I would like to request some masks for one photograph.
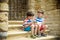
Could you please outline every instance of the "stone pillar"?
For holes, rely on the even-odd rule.
[[[28,3],[29,10],[27,11],[33,11],[31,12],[35,13],[35,0],[29,0]]]
[[[8,4],[8,0],[0,0],[0,38],[2,38],[6,37],[7,36],[8,26],[8,10],[9,12]],[[1,39],[1,40],[2,40],[3,39]]]
[[[60,21],[60,16],[59,9],[57,9],[56,3],[57,5],[56,0],[41,0],[40,5],[41,5],[41,9],[44,10],[46,16],[47,15],[48,16],[46,20],[47,20],[46,24],[48,25],[50,30],[51,30],[50,34],[53,35],[60,35],[59,31],[60,33],[60,25],[59,27]]]

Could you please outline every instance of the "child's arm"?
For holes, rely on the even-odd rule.
[[[33,25],[31,24],[33,23],[29,23],[26,21],[24,21],[23,26],[26,27]]]
[[[42,25],[43,24],[45,24],[46,20],[47,19],[43,19]]]
[[[46,20],[48,16],[45,16],[43,22],[45,25],[46,21]]]

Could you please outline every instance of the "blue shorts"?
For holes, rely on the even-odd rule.
[[[24,27],[24,31],[31,31],[31,27],[29,26],[25,28]]]

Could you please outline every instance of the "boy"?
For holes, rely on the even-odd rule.
[[[24,25],[24,31],[30,31],[31,29],[31,35],[32,33],[31,37],[35,38],[35,36],[37,33],[37,26],[34,26],[33,18],[34,14],[31,12],[27,12],[27,17],[24,21],[23,27]]]
[[[44,33],[47,28],[46,29],[46,25],[44,25],[44,23],[45,19],[43,18],[44,12],[42,11],[38,11],[37,16],[37,18],[35,19],[38,25],[38,34],[39,36],[41,32],[41,36],[45,36],[45,33]]]

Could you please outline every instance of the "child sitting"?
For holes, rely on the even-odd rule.
[[[33,22],[31,26],[32,27],[31,32],[32,32],[32,36],[33,36],[37,37],[38,35],[37,34],[38,26],[36,21],[34,19]]]
[[[24,31],[31,31],[32,19],[34,15],[32,12],[27,12],[27,16],[25,20],[24,21],[24,25],[23,23],[24,29]]]
[[[44,23],[45,19],[42,17],[44,14],[44,12],[42,11],[38,11],[37,16],[37,18],[35,19],[38,25],[38,34],[39,36],[41,32],[41,36],[45,36],[45,33],[44,33],[47,28],[47,27]]]
[[[25,20],[24,21],[24,25],[23,23],[24,29],[24,31],[30,31],[31,29],[31,37],[34,37],[35,38],[36,33],[37,35],[37,26],[34,26],[33,19],[34,14],[31,12],[27,12],[27,16]]]

